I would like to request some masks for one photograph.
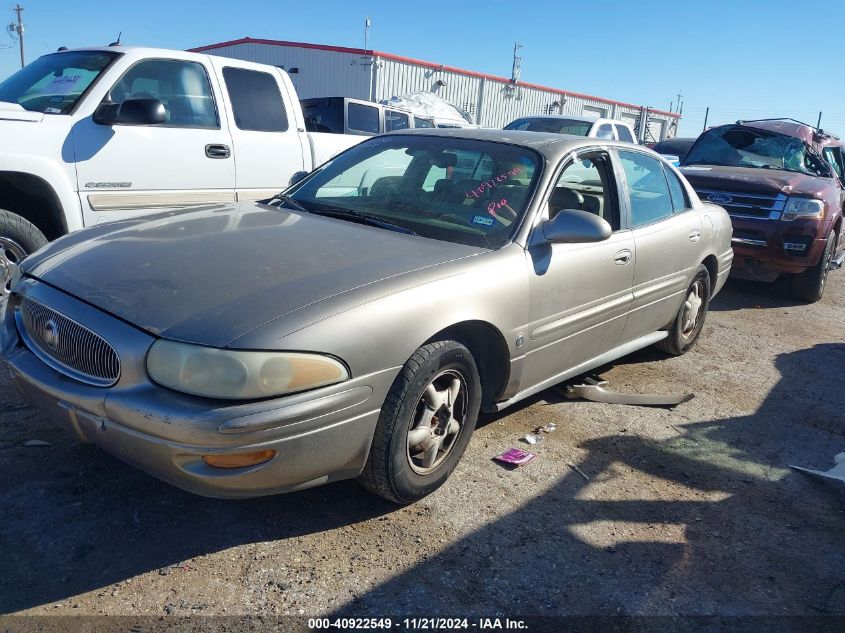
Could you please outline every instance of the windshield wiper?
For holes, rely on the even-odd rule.
[[[287,205],[301,212],[310,213],[310,211],[290,195],[283,194],[279,194],[267,202],[268,205],[274,206]]]
[[[330,207],[326,205],[320,205],[321,209],[313,209],[308,212],[318,215],[348,220],[394,231],[410,235],[419,235],[414,231],[406,227],[391,222],[374,215],[367,214],[356,210],[336,207]]]

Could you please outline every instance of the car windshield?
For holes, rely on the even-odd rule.
[[[682,165],[711,165],[774,169],[797,172],[812,175],[829,175],[821,161],[811,154],[805,142],[800,139],[771,131],[734,126],[728,126],[711,130],[705,133],[684,158]]]
[[[536,153],[526,148],[494,142],[431,136],[392,135],[375,138],[358,145],[327,163],[310,177],[288,192],[293,201],[311,212],[346,216],[351,221],[361,221],[363,216],[428,238],[493,249],[504,245],[511,237],[524,215],[538,176],[539,157]]]
[[[66,114],[70,112],[85,92],[111,62],[117,57],[117,53],[93,51],[72,51],[52,54],[41,57],[0,83],[0,101],[18,104],[27,110],[51,114]]]
[[[570,119],[550,118],[538,117],[536,118],[525,118],[516,120],[504,128],[510,130],[522,130],[536,132],[543,132],[561,134],[567,134],[579,136],[587,136],[594,122]]]

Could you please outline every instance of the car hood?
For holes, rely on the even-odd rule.
[[[6,120],[32,122],[40,122],[44,117],[43,113],[28,111],[18,104],[14,103],[0,101],[0,120]]]
[[[176,340],[221,347],[265,323],[318,302],[404,274],[484,252],[480,249],[391,231],[341,220],[284,210],[253,202],[162,214],[142,219],[101,225],[66,236],[24,260],[24,272],[151,333]]]
[[[788,171],[755,168],[701,165],[691,165],[678,168],[696,189],[700,189],[766,195],[776,195],[780,193],[791,195],[819,196],[831,186],[831,179]]]

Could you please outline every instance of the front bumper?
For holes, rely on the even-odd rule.
[[[191,492],[207,496],[235,498],[275,494],[357,476],[365,464],[381,405],[398,368],[352,379],[344,383],[306,393],[257,402],[239,403],[209,400],[180,394],[156,385],[147,378],[142,361],[154,338],[44,285],[29,280],[22,285],[21,291],[86,325],[96,322],[96,332],[114,345],[121,359],[122,371],[118,384],[106,389],[83,384],[46,365],[26,347],[16,331],[11,313],[2,325],[4,341],[2,358],[18,388],[40,411],[73,434],[80,441],[91,442],[132,465],[160,479]],[[274,458],[260,465],[235,469],[214,469],[203,462],[202,455],[251,452],[266,449],[276,450]]]
[[[775,277],[780,273],[801,273],[818,262],[825,247],[825,237],[822,233],[819,220],[797,220],[789,222],[766,220],[745,219],[732,217],[733,233],[732,245],[735,253],[733,268],[738,276]]]

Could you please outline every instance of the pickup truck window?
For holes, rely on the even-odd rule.
[[[409,128],[409,118],[407,114],[385,109],[385,131],[400,130]]]
[[[434,120],[417,117],[415,115],[415,128],[435,128]]]
[[[641,227],[666,218],[673,215],[673,203],[662,165],[657,159],[639,152],[619,151],[619,156],[627,181],[629,193],[631,217],[630,222],[633,228]]]
[[[603,124],[599,126],[596,135],[596,137],[600,139],[613,139],[613,135],[612,126],[609,124]]]
[[[772,131],[736,126],[724,126],[704,133],[683,160],[683,165],[692,165],[696,164],[771,169],[796,172],[811,175],[830,177],[827,167],[815,156],[811,154],[803,140]]]
[[[71,51],[42,56],[38,59],[0,83],[0,101],[18,104],[27,110],[51,114],[69,114],[88,89],[118,55],[117,53],[93,51]]]
[[[225,67],[222,72],[232,106],[234,119],[238,129],[246,131],[283,132],[288,130],[288,119],[277,82],[271,74],[263,72],[231,67]]]
[[[360,132],[370,134],[377,134],[380,132],[379,115],[379,109],[352,102],[348,104],[348,119],[347,124],[350,131]]]
[[[159,100],[165,105],[166,121],[163,126],[180,127],[219,128],[216,108],[207,73],[201,64],[194,62],[155,59],[142,61],[132,66],[116,83],[112,88],[109,95],[113,103],[122,103],[125,99],[140,98],[154,98]]]
[[[633,137],[630,131],[626,126],[622,125],[615,125],[616,130],[618,138],[621,141],[629,142],[633,143],[634,141]]]

